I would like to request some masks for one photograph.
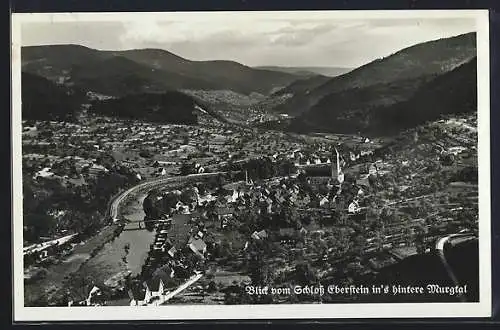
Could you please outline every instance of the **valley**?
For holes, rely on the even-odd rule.
[[[76,45],[30,46],[22,49],[22,91],[23,95],[22,150],[26,306],[109,305],[154,306],[164,304],[247,304],[378,302],[396,301],[390,297],[360,294],[320,297],[312,295],[247,295],[246,286],[267,286],[291,289],[296,285],[383,285],[420,286],[430,281],[444,286],[467,283],[469,290],[465,296],[447,295],[423,296],[399,295],[397,302],[449,302],[478,300],[477,242],[478,238],[477,83],[475,33],[421,43],[353,69],[337,67],[252,67],[226,60],[192,61],[161,49],[104,51]],[[62,245],[43,244],[64,237],[72,238]],[[427,269],[426,276],[415,276],[420,266]],[[464,267],[459,258],[467,259],[471,267]]]

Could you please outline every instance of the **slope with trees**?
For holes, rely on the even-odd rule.
[[[332,94],[323,99],[307,113],[298,118],[291,124],[290,128],[295,130],[304,131],[311,129],[343,133],[354,133],[361,132],[365,134],[384,135],[390,135],[407,128],[415,127],[428,121],[436,120],[444,115],[465,113],[477,111],[477,63],[476,58],[443,75],[429,76],[386,84],[371,86],[370,90],[364,89],[353,89],[345,92]],[[378,94],[378,98],[373,98],[372,93]],[[398,93],[390,93],[397,88]],[[415,85],[420,86],[414,91]]]
[[[22,102],[22,115],[23,119],[49,120],[72,120],[79,109],[81,103],[84,98],[84,94],[79,91],[61,86],[59,86],[52,82],[42,77],[23,72],[21,78],[21,82],[22,88],[21,92]]]
[[[171,91],[164,93],[144,93],[127,95],[123,97],[114,99],[95,101],[92,105],[91,110],[95,113],[103,115],[133,119],[141,119],[154,122],[159,122],[181,124],[197,124],[197,118],[195,107],[198,103],[194,98],[179,92]]]
[[[440,75],[450,71],[476,56],[476,36],[474,32],[461,35],[422,43],[404,49],[384,58],[378,59],[340,76],[332,78],[307,93],[299,93],[282,104],[276,107],[275,111],[295,115],[307,112],[325,97],[332,94],[341,96],[344,91],[367,88],[369,93],[371,86],[394,83],[404,80],[416,79],[428,76]],[[394,95],[400,93],[397,88],[390,89],[390,94]],[[372,92],[371,99],[375,100],[381,96]],[[414,90],[418,88],[420,84],[414,84]]]

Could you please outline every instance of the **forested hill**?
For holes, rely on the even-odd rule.
[[[276,107],[275,111],[292,115],[298,115],[309,112],[321,102],[325,104],[324,99],[328,98],[329,109],[323,111],[329,111],[334,107],[339,112],[351,111],[358,106],[363,108],[377,106],[382,102],[386,105],[406,99],[423,83],[438,75],[444,74],[469,61],[476,56],[476,36],[474,32],[453,37],[440,39],[422,43],[401,50],[384,58],[378,59],[355,69],[343,75],[332,78],[318,86],[300,93],[295,93],[293,97]],[[352,97],[352,101],[346,102],[342,100],[355,94],[359,94]]]
[[[308,113],[295,119],[288,129],[299,131],[319,130],[342,133],[355,133],[360,132],[364,134],[383,135],[394,135],[403,129],[415,127],[426,122],[438,119],[443,115],[458,114],[477,111],[477,61],[475,57],[474,59],[450,72],[439,76],[422,83],[420,88],[414,93],[409,93],[408,99],[386,105],[381,103],[376,106],[361,107],[345,111],[341,100],[345,99],[347,108],[349,100],[353,104],[362,97],[362,90],[351,91],[352,95],[345,93],[342,99],[337,97],[337,107],[332,107],[331,98],[326,98]],[[386,89],[391,85],[379,87]],[[397,86],[401,91],[404,86]],[[407,83],[412,84],[411,80]]]
[[[21,80],[22,114],[22,119],[53,120],[72,120],[79,109],[84,97],[83,93],[73,89],[58,85],[44,78],[26,72],[22,72]]]
[[[444,115],[472,113],[477,111],[477,60],[475,57],[473,60],[444,75],[440,76],[424,85],[407,101],[378,109],[373,110],[372,119],[370,125],[367,129],[368,132],[377,135],[400,131],[401,129],[412,128],[429,121],[437,120]]]
[[[197,117],[195,107],[196,105],[201,106],[194,98],[185,94],[173,91],[162,93],[151,93],[131,94],[120,98],[96,101],[92,103],[91,111],[97,114],[132,119],[138,119],[162,123],[187,124],[197,124]]]

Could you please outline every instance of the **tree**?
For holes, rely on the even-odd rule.
[[[180,170],[180,174],[183,176],[194,173],[194,164],[191,164],[184,162],[181,165]]]
[[[139,156],[143,157],[144,158],[151,158],[153,156],[151,152],[147,149],[143,149],[139,152]]]
[[[306,262],[302,262],[302,263],[297,264],[295,268],[295,277],[297,281],[298,284],[303,285],[308,285],[314,283],[317,279],[315,274],[310,264]]]
[[[417,226],[416,225],[414,239],[417,250],[417,253],[421,253],[425,252],[425,227],[421,224]]]
[[[445,154],[446,155],[441,156],[441,160],[442,164],[446,166],[450,166],[454,164],[455,158],[453,154],[449,153]]]
[[[24,239],[28,241],[39,241],[41,236],[47,236],[54,230],[56,226],[56,222],[54,218],[46,214],[31,213],[24,216],[24,226],[26,227]]]

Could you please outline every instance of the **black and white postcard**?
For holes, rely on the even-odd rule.
[[[489,59],[488,11],[481,10],[400,11],[193,12],[12,14],[12,118],[14,321],[367,318],[474,317],[491,315]]]

